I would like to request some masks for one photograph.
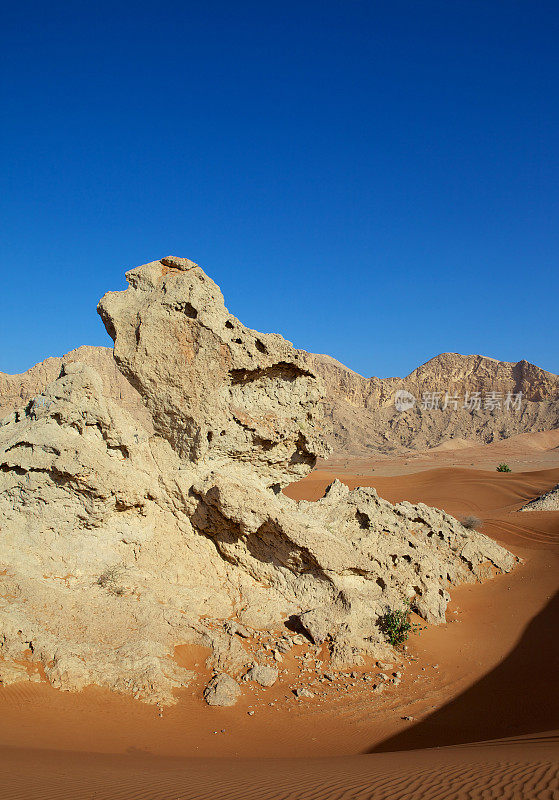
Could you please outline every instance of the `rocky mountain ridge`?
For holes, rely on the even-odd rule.
[[[427,449],[455,439],[468,440],[473,443],[490,443],[520,433],[550,430],[559,427],[559,377],[525,361],[513,363],[497,361],[483,356],[443,353],[417,368],[405,378],[364,378],[328,356],[308,354],[308,362],[322,378],[326,388],[325,413],[332,427],[330,442],[336,453],[357,454]],[[395,404],[397,392],[408,392],[414,402],[411,407],[399,411]]]

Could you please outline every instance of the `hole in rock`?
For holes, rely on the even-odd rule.
[[[257,339],[255,343],[255,345],[258,351],[262,353],[267,353],[268,351],[266,347],[262,341],[258,339]]]
[[[356,519],[361,529],[369,529],[369,517],[364,513],[360,511],[356,511]]]
[[[299,619],[296,615],[291,615],[285,622],[284,624],[287,629],[292,632],[304,636],[307,640],[312,642],[309,635],[302,625]]]
[[[197,318],[198,314],[197,310],[194,308],[190,302],[184,301],[185,302],[180,302],[175,305],[175,310],[185,314],[189,318],[193,319]]]

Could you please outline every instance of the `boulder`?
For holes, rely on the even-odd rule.
[[[255,681],[264,687],[270,687],[276,683],[279,674],[277,669],[266,665],[256,665],[247,672],[245,676],[247,680]]]
[[[225,673],[221,673],[212,677],[204,691],[204,697],[208,705],[215,706],[232,706],[236,704],[241,694],[241,690],[239,684],[229,675]]]

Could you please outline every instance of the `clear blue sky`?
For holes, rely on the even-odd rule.
[[[403,375],[441,351],[480,353],[510,361],[524,358],[559,373],[558,272],[559,250],[559,3],[506,0],[254,2],[40,2],[4,3],[2,14],[2,127],[0,371],[19,373],[45,357],[85,344],[110,343],[94,307],[105,290],[124,288],[124,269],[173,253],[198,261],[221,287],[230,310],[250,327],[281,333],[301,348],[330,354],[365,375]]]

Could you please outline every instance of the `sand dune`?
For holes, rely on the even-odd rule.
[[[1,798],[141,799],[198,798],[551,798],[557,796],[559,706],[556,679],[558,663],[559,512],[518,513],[517,509],[559,481],[559,467],[507,474],[468,468],[441,468],[393,477],[339,473],[349,485],[372,485],[391,502],[406,499],[433,504],[459,516],[473,512],[484,520],[484,530],[524,560],[512,574],[454,589],[446,626],[431,627],[412,639],[402,661],[404,678],[398,689],[374,698],[365,686],[332,687],[329,698],[295,701],[287,687],[297,665],[285,660],[290,674],[279,686],[261,690],[232,709],[207,709],[201,697],[202,685],[182,691],[179,704],[158,716],[158,710],[94,687],[77,694],[60,693],[45,684],[16,684],[0,691],[0,762],[2,766]],[[321,469],[286,491],[293,497],[317,498],[333,476]]]
[[[385,455],[377,453],[369,457],[350,458],[345,456],[333,457],[316,465],[321,470],[356,476],[365,476],[371,474],[389,476],[408,474],[440,467],[464,467],[469,469],[494,471],[499,463],[505,461],[515,472],[539,471],[543,469],[556,467],[559,460],[559,429],[547,431],[518,434],[507,439],[484,445],[462,439],[447,441],[443,447],[435,447],[427,450],[407,453],[403,455]]]
[[[372,800],[423,800],[427,798],[534,798],[551,799],[557,796],[557,733],[550,733],[535,737],[500,741],[472,746],[334,759],[238,761],[199,760],[186,762],[172,759],[152,761],[135,755],[119,757],[88,754],[54,755],[48,752],[15,751],[10,754],[8,766],[4,768],[0,797],[4,800],[26,800],[30,797],[49,799],[65,797],[74,800],[204,800],[209,797],[218,800],[283,800],[304,798],[308,800]]]

